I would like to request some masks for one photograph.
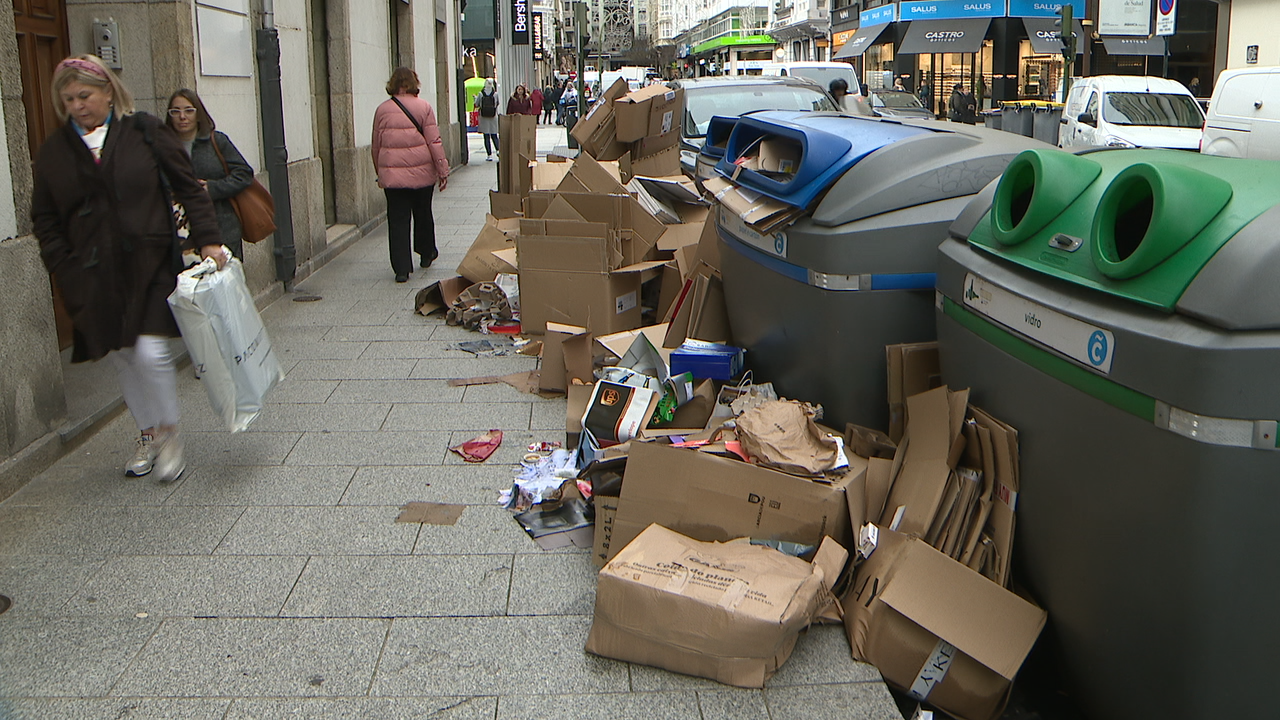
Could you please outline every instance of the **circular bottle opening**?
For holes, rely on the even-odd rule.
[[[1154,208],[1154,189],[1147,178],[1135,176],[1126,179],[1111,189],[1103,210],[1104,217],[1099,227],[1100,249],[1107,260],[1117,263],[1125,261],[1134,254],[1146,236],[1152,223]]]

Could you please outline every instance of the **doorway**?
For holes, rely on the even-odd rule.
[[[327,0],[309,0],[311,88],[313,120],[314,155],[320,160],[325,227],[330,227],[336,223],[336,203],[331,122],[329,62],[329,31],[327,15],[328,9]]]
[[[43,143],[61,125],[55,113],[50,88],[53,71],[57,64],[70,53],[64,0],[14,0],[13,5],[24,106],[26,114],[29,151],[32,161]],[[51,278],[52,296],[59,349],[64,351],[73,344],[73,326],[55,282]]]

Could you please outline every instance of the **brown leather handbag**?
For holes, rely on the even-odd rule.
[[[274,219],[274,202],[270,193],[255,177],[249,186],[236,195],[228,198],[241,223],[243,240],[252,243],[260,242],[277,229]],[[210,141],[224,169],[224,173],[229,175],[229,167],[219,148],[215,137],[211,136]]]

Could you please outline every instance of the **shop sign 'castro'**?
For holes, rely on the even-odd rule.
[[[932,42],[957,42],[965,36],[965,31],[930,31],[925,34],[926,39]]]
[[[1011,329],[1087,366],[1109,374],[1115,350],[1115,336],[1109,331],[1084,322],[1017,295],[972,274],[967,274],[962,298],[965,306]]]

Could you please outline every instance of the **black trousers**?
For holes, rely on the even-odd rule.
[[[414,268],[412,254],[416,252],[425,261],[433,260],[437,255],[433,214],[431,204],[435,186],[429,186],[422,188],[384,188],[387,202],[387,210],[390,259],[393,270],[397,275],[408,275]],[[412,253],[410,243],[410,229],[411,219],[413,232]]]

